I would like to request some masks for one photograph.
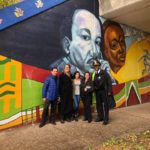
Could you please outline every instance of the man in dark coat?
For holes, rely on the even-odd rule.
[[[59,89],[61,104],[61,123],[64,123],[65,120],[70,121],[71,121],[72,117],[73,109],[73,89],[72,76],[70,72],[70,68],[71,68],[69,64],[66,64],[64,67],[64,72],[60,75],[59,82],[60,80]]]
[[[110,96],[112,93],[112,86],[111,79],[106,71],[105,71],[101,69],[100,70],[100,65],[101,65],[99,61],[94,59],[93,64],[95,70],[94,85],[96,96],[96,107],[98,115],[96,121],[96,122],[103,121],[103,123],[104,125],[108,124],[109,118],[109,113],[108,96]]]
[[[48,115],[49,110],[49,106],[51,103],[51,111],[49,119],[49,122],[55,125],[56,124],[55,120],[56,110],[57,102],[59,91],[58,93],[59,87],[59,81],[57,75],[58,71],[57,68],[54,67],[51,72],[51,75],[47,78],[46,79],[43,86],[42,95],[44,103],[44,109],[42,114],[42,118],[41,122],[39,126],[40,128],[44,126],[46,123]]]

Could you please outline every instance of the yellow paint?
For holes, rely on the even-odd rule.
[[[31,123],[31,114],[28,115],[27,116],[25,115],[20,117],[10,122],[3,125],[0,125],[0,130],[3,129],[4,129],[18,125],[20,125],[26,122],[25,121],[28,117],[28,123]],[[37,112],[33,113],[33,118],[35,122],[36,120],[36,113]],[[23,119],[23,123],[22,121]]]
[[[147,87],[143,88],[139,88],[139,90],[140,94],[148,94],[146,93],[150,92],[150,87]]]
[[[123,98],[116,103],[116,108],[120,107],[123,103],[125,103],[126,100],[125,97]]]
[[[16,99],[16,109],[21,108],[21,89],[22,73],[22,65],[21,63],[14,60],[10,60],[12,61],[5,64],[4,65],[5,69],[3,70],[5,71],[4,74],[4,80],[2,80],[1,79],[0,84],[2,84],[6,82],[10,82],[16,85],[14,86],[16,87],[14,87],[7,85],[1,88],[1,93],[5,91],[13,91],[16,93],[12,95],[7,95],[3,96],[4,104],[4,109],[3,107],[4,113],[9,113],[10,109],[10,99],[12,98]],[[15,66],[16,68],[16,81],[13,81],[13,82],[9,79],[11,78],[10,71],[11,66]],[[0,56],[0,60],[4,60],[7,58],[1,55]]]
[[[115,74],[112,70],[111,72],[112,76],[120,83],[123,83],[132,80],[136,80],[141,78],[149,74],[147,70],[147,72],[143,72],[144,68],[144,60],[142,58],[146,53],[145,54],[145,49],[147,49],[150,54],[150,40],[147,38],[143,39],[145,40],[137,41],[133,43],[132,44],[127,51],[126,61],[124,66],[116,73]],[[149,63],[150,65],[150,62]]]
[[[3,110],[4,113],[8,113],[10,109],[10,99],[8,95],[6,98],[5,96],[4,104],[5,106]]]
[[[18,125],[22,124],[22,117],[19,117],[19,118],[13,121],[3,125],[0,125],[0,130],[3,129],[4,129]]]

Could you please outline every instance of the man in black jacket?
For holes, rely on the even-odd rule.
[[[93,62],[93,66],[95,70],[94,83],[95,92],[96,96],[96,107],[98,115],[96,120],[95,120],[96,122],[103,121],[103,125],[107,125],[109,120],[109,113],[108,96],[110,96],[112,93],[112,86],[111,79],[107,72],[101,69],[100,67],[101,65],[99,61],[98,60],[94,60]]]

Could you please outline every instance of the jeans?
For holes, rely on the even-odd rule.
[[[74,95],[74,109],[75,113],[78,113],[79,109],[80,96],[81,95]]]

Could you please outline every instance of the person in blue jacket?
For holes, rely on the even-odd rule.
[[[44,83],[42,91],[42,95],[44,103],[44,109],[42,114],[42,118],[41,122],[39,126],[40,128],[44,126],[45,125],[47,120],[48,114],[49,105],[51,105],[51,110],[49,118],[49,122],[55,125],[56,125],[55,118],[56,113],[57,101],[59,94],[59,90],[58,92],[59,86],[59,80],[57,74],[58,74],[58,70],[55,66],[53,69],[52,67],[51,75],[47,77]]]

